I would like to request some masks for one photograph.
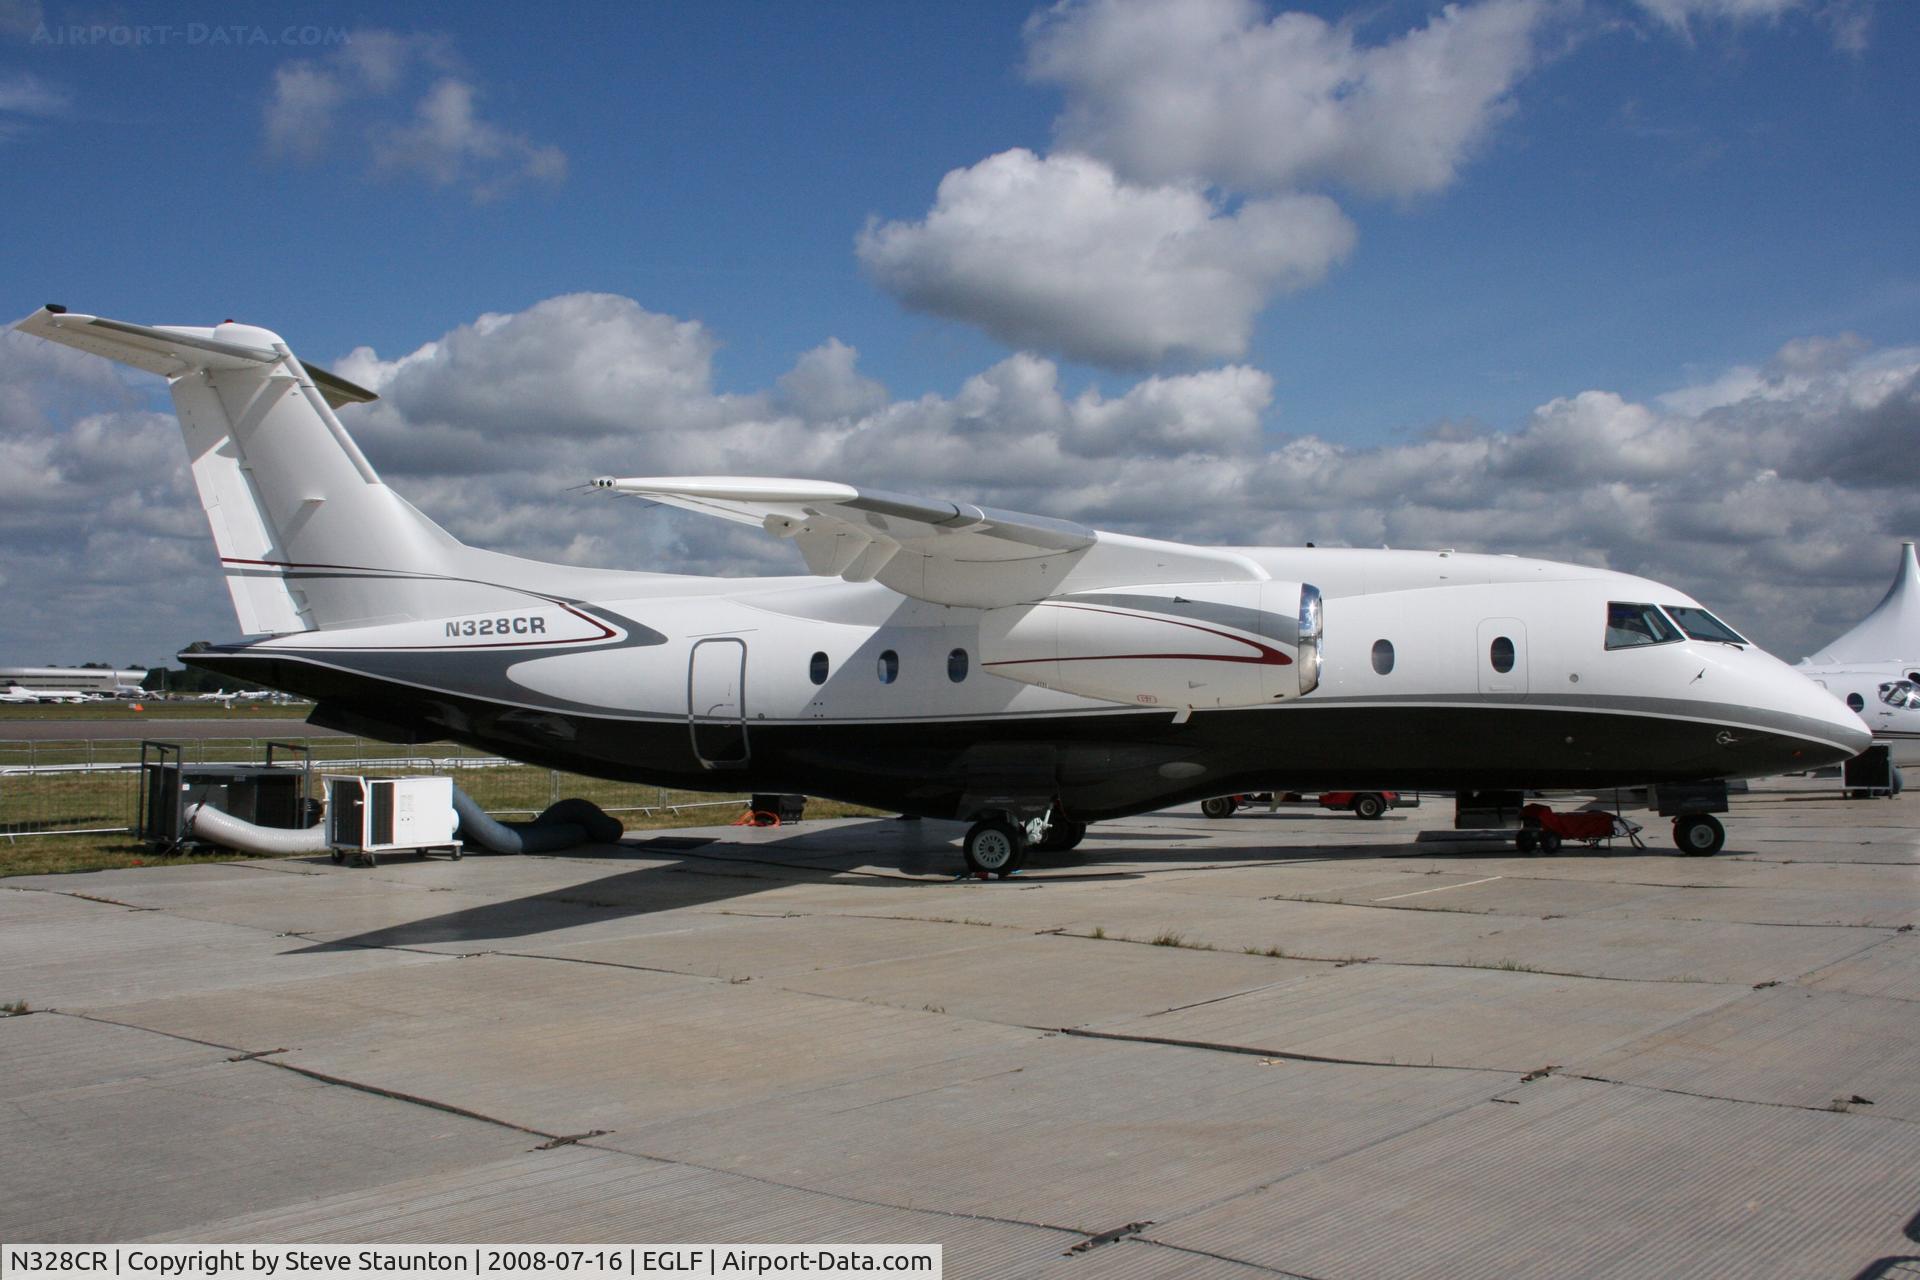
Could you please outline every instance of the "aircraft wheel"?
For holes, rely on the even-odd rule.
[[[1680,852],[1692,856],[1703,856],[1715,854],[1723,848],[1725,841],[1725,830],[1723,824],[1711,814],[1689,814],[1675,818],[1673,825],[1675,843]]]
[[[1087,824],[1082,821],[1057,821],[1045,829],[1047,834],[1031,844],[1032,849],[1043,854],[1063,854],[1087,838]]]
[[[1016,872],[1024,861],[1026,850],[1025,837],[1018,827],[1004,819],[996,818],[976,823],[968,832],[963,843],[963,853],[968,869],[977,875],[984,873],[1004,878]]]
[[[1385,798],[1375,793],[1362,793],[1352,802],[1352,810],[1356,816],[1364,819],[1373,820],[1381,818],[1387,810]]]
[[[330,851],[331,861],[337,865],[345,864],[345,856],[342,850],[338,848],[334,848]]]
[[[1232,816],[1238,807],[1233,797],[1213,797],[1202,802],[1201,809],[1203,815],[1211,819],[1224,819]]]
[[[1517,850],[1522,853],[1531,854],[1537,851],[1539,847],[1539,833],[1532,829],[1524,828],[1516,832],[1515,841]]]
[[[1539,846],[1542,852],[1550,854],[1558,852],[1562,845],[1562,838],[1558,833],[1544,830],[1539,833]]]

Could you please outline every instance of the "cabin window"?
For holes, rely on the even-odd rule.
[[[1515,664],[1516,652],[1513,641],[1507,636],[1498,636],[1491,643],[1489,652],[1490,662],[1494,671],[1503,674],[1511,672]]]
[[[1913,710],[1920,710],[1920,689],[1913,681],[1904,679],[1880,684],[1879,689],[1880,700],[1887,705],[1896,709]]]
[[[809,676],[812,684],[818,686],[824,684],[828,677],[830,667],[828,655],[824,652],[817,652],[812,655],[809,666]]]
[[[1681,635],[1672,622],[1654,605],[1642,603],[1609,602],[1604,646],[1609,650],[1667,643],[1680,640]]]
[[[1385,676],[1393,670],[1395,659],[1394,645],[1388,640],[1383,638],[1375,641],[1372,647],[1371,656],[1372,666],[1376,673]]]
[[[1865,703],[1861,695],[1857,693],[1849,693],[1846,697],[1846,702],[1850,709],[1856,713],[1863,712]]]
[[[1713,641],[1744,645],[1749,642],[1705,609],[1694,606],[1667,605],[1664,611],[1685,633],[1688,637],[1696,640]]]
[[[879,656],[877,670],[878,678],[881,684],[891,684],[897,679],[899,668],[899,659],[897,653],[892,650],[886,650]]]
[[[963,648],[956,648],[950,651],[947,660],[947,672],[949,680],[954,683],[960,683],[966,679],[969,668],[968,652]]]

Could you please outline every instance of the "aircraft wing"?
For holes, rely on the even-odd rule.
[[[943,500],[929,500],[831,482],[755,477],[697,476],[595,479],[593,486],[761,527],[796,544],[812,573],[858,582],[876,580],[906,596],[934,603],[988,608],[1042,599],[1060,592],[1131,583],[1263,580],[1268,575],[1248,558],[1233,552],[1107,533],[1072,522]]]

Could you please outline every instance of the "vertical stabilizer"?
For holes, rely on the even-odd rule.
[[[1818,665],[1920,662],[1920,560],[1916,559],[1915,542],[1903,542],[1895,577],[1885,596],[1861,622],[1804,661]]]
[[[269,634],[394,622],[490,607],[501,589],[461,579],[461,568],[473,553],[384,485],[333,412],[338,405],[375,400],[374,394],[299,361],[276,333],[230,322],[209,328],[148,327],[45,308],[18,324],[20,330],[167,377],[195,479],[242,631]]]

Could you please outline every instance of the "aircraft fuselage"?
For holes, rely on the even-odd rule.
[[[290,635],[188,656],[197,665],[316,699],[319,720],[392,736],[439,737],[576,771],[685,789],[798,791],[929,816],[966,817],[996,793],[1047,793],[1078,819],[1095,820],[1254,787],[1442,789],[1577,788],[1759,776],[1850,755],[1858,730],[1825,694],[1755,646],[1685,639],[1610,650],[1605,644],[1609,604],[1692,605],[1683,593],[1631,576],[1513,557],[1332,549],[1243,549],[1277,579],[1316,581],[1325,593],[1325,635],[1319,688],[1271,706],[1204,709],[1121,705],[995,676],[981,662],[982,611],[910,600],[882,586],[812,579],[698,579],[549,568],[550,586],[590,589],[593,599],[518,586],[524,604],[475,615]],[[501,560],[499,579],[518,578],[521,562]]]

